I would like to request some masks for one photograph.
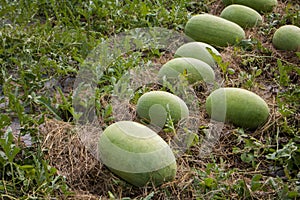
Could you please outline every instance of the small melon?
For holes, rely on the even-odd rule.
[[[278,29],[275,32],[273,36],[272,42],[274,47],[279,50],[296,51],[300,51],[300,28],[296,26],[292,25],[285,25],[283,26],[282,26]]]
[[[196,41],[203,42],[215,46],[226,47],[226,46],[235,44],[239,41],[245,38],[245,33],[243,29],[239,25],[235,23],[220,17],[209,14],[198,14],[189,19],[185,27],[185,34],[192,39]]]
[[[212,50],[210,51],[217,56],[220,56],[220,54],[215,48],[208,44],[201,42],[190,42],[185,44],[184,44],[177,49],[174,56],[175,58],[182,57],[189,57],[193,58],[198,59],[206,63],[212,67],[214,67],[216,66],[216,62],[211,54],[208,50],[208,49]]]
[[[254,93],[250,91],[244,89],[238,88],[231,88],[220,88],[212,92],[208,97],[206,101],[206,110],[213,120],[224,122],[229,122],[243,128],[255,129],[264,123],[265,123],[268,118],[269,114],[269,109],[267,104],[261,97]]]
[[[220,17],[221,17],[230,21],[234,22],[244,28],[250,28],[261,24],[262,22],[262,16],[255,10],[249,7],[241,5],[234,4],[229,6],[228,6],[221,12]]]
[[[148,184],[153,184],[156,186],[160,185],[165,182],[173,180],[176,174],[177,168],[175,157],[172,151],[166,142],[156,133],[149,128],[136,122],[128,121],[119,121],[107,127],[101,135],[99,139],[99,156],[102,162],[114,173],[126,181],[138,187],[144,186]]]
[[[225,5],[236,4],[238,4],[250,7],[259,12],[271,12],[278,4],[277,0],[222,0]]]
[[[158,76],[161,81],[164,77],[170,82],[173,83],[177,81],[178,81],[179,77],[180,74],[185,76],[187,79],[189,83],[194,83],[198,81],[204,80],[206,82],[211,83],[213,82],[215,78],[215,74],[212,68],[206,63],[198,59],[192,58],[180,57],[182,58],[175,58],[169,61],[162,66],[158,73]]]
[[[136,111],[139,117],[145,119],[150,122],[154,125],[162,128],[165,124],[168,116],[172,119],[175,124],[182,119],[189,117],[189,111],[187,106],[183,100],[177,96],[165,91],[151,91],[146,93],[145,93],[138,99]]]

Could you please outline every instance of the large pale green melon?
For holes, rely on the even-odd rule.
[[[172,83],[176,83],[177,80],[178,82],[179,76],[180,74],[184,76],[189,82],[189,83],[193,83],[204,80],[206,82],[211,83],[213,82],[215,78],[215,74],[211,66],[210,66],[206,63],[198,59],[192,58],[183,57],[179,58],[175,58],[169,61],[162,66],[158,73],[158,76],[161,81],[165,76],[165,79]]]
[[[236,88],[219,88],[211,93],[208,97],[206,101],[206,108],[208,113],[213,120],[224,122],[229,122],[234,124],[240,127],[252,129],[255,129],[264,124],[268,118],[269,114],[269,109],[266,103],[261,97],[254,93],[250,91],[244,89]]]
[[[254,9],[259,12],[271,12],[278,4],[277,0],[222,0],[225,5],[236,4],[244,5]]]
[[[137,104],[136,111],[139,117],[145,119],[155,125],[159,127],[163,127],[167,121],[167,117],[170,116],[174,123],[176,123],[182,119],[189,117],[189,111],[187,106],[183,100],[177,96],[165,91],[151,91],[142,95],[138,100]]]
[[[126,181],[136,186],[141,187],[149,184],[157,186],[165,182],[173,180],[176,174],[177,168],[175,157],[172,151],[166,142],[157,134],[149,128],[136,122],[128,121],[119,121],[107,127],[101,135],[99,141],[99,155],[102,162],[114,173]]]
[[[184,44],[177,49],[174,56],[175,58],[182,57],[189,57],[201,60],[209,65],[214,68],[216,66],[216,62],[211,54],[208,49],[210,49],[212,53],[216,55],[216,56],[220,56],[220,53],[212,46],[208,44],[201,42],[190,42],[185,44]]]
[[[189,19],[185,27],[185,34],[192,39],[196,41],[203,42],[215,46],[225,47],[229,45],[233,45],[245,38],[245,33],[243,29],[239,25],[235,23],[220,17],[209,14],[200,14],[196,15]]]
[[[262,22],[262,16],[255,10],[249,7],[241,5],[234,4],[228,6],[221,12],[220,17],[224,18],[237,24],[244,28],[250,28],[261,24]]]
[[[273,36],[272,42],[274,47],[279,50],[296,51],[300,51],[300,28],[296,26],[292,25],[285,25],[276,30]]]

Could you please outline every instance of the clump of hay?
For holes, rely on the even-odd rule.
[[[60,121],[48,119],[40,128],[40,132],[43,138],[42,148],[45,153],[45,157],[49,162],[49,164],[58,170],[59,175],[65,176],[68,184],[75,193],[80,193],[80,197],[85,199],[87,196],[92,199],[92,194],[100,193],[104,194],[113,189],[109,186],[113,183],[113,177],[110,173],[85,147],[79,137],[74,131],[74,126],[68,123]]]

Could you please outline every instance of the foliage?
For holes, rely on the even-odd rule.
[[[22,0],[18,1],[2,0],[0,6],[0,181],[0,193],[2,199],[47,199],[60,198],[70,195],[72,190],[67,183],[67,177],[63,177],[47,160],[45,156],[46,149],[41,148],[42,139],[39,134],[39,129],[44,123],[46,118],[54,118],[72,124],[77,117],[72,106],[72,86],[80,66],[93,48],[110,36],[136,27],[162,27],[182,32],[186,22],[192,15],[203,12],[218,13],[222,7],[221,1],[211,0],[198,1],[130,0],[121,1],[73,0],[58,1],[50,0]],[[270,43],[274,30],[284,24],[292,24],[299,26],[300,19],[299,4],[295,1],[279,1],[281,12],[265,13],[263,25],[251,32],[248,39],[230,48],[219,49],[226,54],[225,58],[216,57],[220,70],[220,75],[224,80],[223,84],[257,91],[268,100],[272,113],[267,124],[254,132],[236,127],[225,127],[229,135],[222,136],[218,147],[221,152],[217,149],[202,160],[197,157],[197,148],[201,143],[202,132],[197,133],[190,149],[182,158],[182,173],[177,176],[178,182],[158,188],[144,188],[143,191],[129,186],[117,178],[112,190],[104,194],[96,194],[112,199],[129,199],[133,198],[144,199],[168,198],[229,199],[237,199],[241,197],[245,199],[298,199],[300,192],[300,139],[299,122],[300,92],[299,79],[300,73],[299,64],[300,54],[292,52],[279,52],[274,50]],[[149,52],[132,52],[110,64],[104,74],[97,82],[96,103],[97,114],[104,128],[114,120],[112,116],[113,109],[109,99],[113,91],[113,86],[128,69],[164,58],[170,59],[168,53],[157,50]],[[133,105],[141,95],[150,89],[146,87],[138,90],[132,100]],[[175,132],[176,128],[170,119],[164,131]],[[205,96],[203,90],[199,89],[195,91],[199,97]],[[30,136],[31,140],[28,145],[23,139]],[[19,128],[14,128],[17,123]]]

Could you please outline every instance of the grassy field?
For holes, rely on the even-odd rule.
[[[76,117],[73,105],[73,85],[81,65],[96,46],[116,34],[136,28],[151,27],[160,27],[183,33],[186,22],[193,15],[204,12],[219,15],[224,7],[221,0],[183,1],[146,0],[100,1],[67,0],[63,1],[45,0],[23,0],[15,1],[1,0],[0,7],[0,138],[0,189],[1,199],[174,199],[296,199],[300,197],[300,85],[300,52],[289,52],[275,50],[271,43],[275,30],[284,24],[292,24],[300,27],[300,2],[295,0],[284,1],[280,0],[273,12],[263,14],[264,23],[258,27],[246,30],[247,39],[236,45],[218,49],[222,57],[218,62],[222,85],[248,89],[260,95],[267,103],[271,111],[268,122],[257,130],[252,131],[226,124],[219,139],[214,145],[211,153],[199,158],[199,152],[204,140],[209,122],[209,118],[205,111],[205,99],[209,94],[207,88],[200,84],[193,86],[200,103],[201,123],[190,148],[177,160],[178,170],[175,180],[158,187],[149,186],[141,188],[136,188],[115,176],[87,150],[74,130]],[[142,63],[152,63],[162,65],[173,57],[173,52],[166,52],[159,49],[147,52],[133,52],[114,61],[98,82],[96,94],[96,111],[98,120],[103,128],[114,122],[112,105],[110,99],[113,92],[113,86],[128,70]]]

